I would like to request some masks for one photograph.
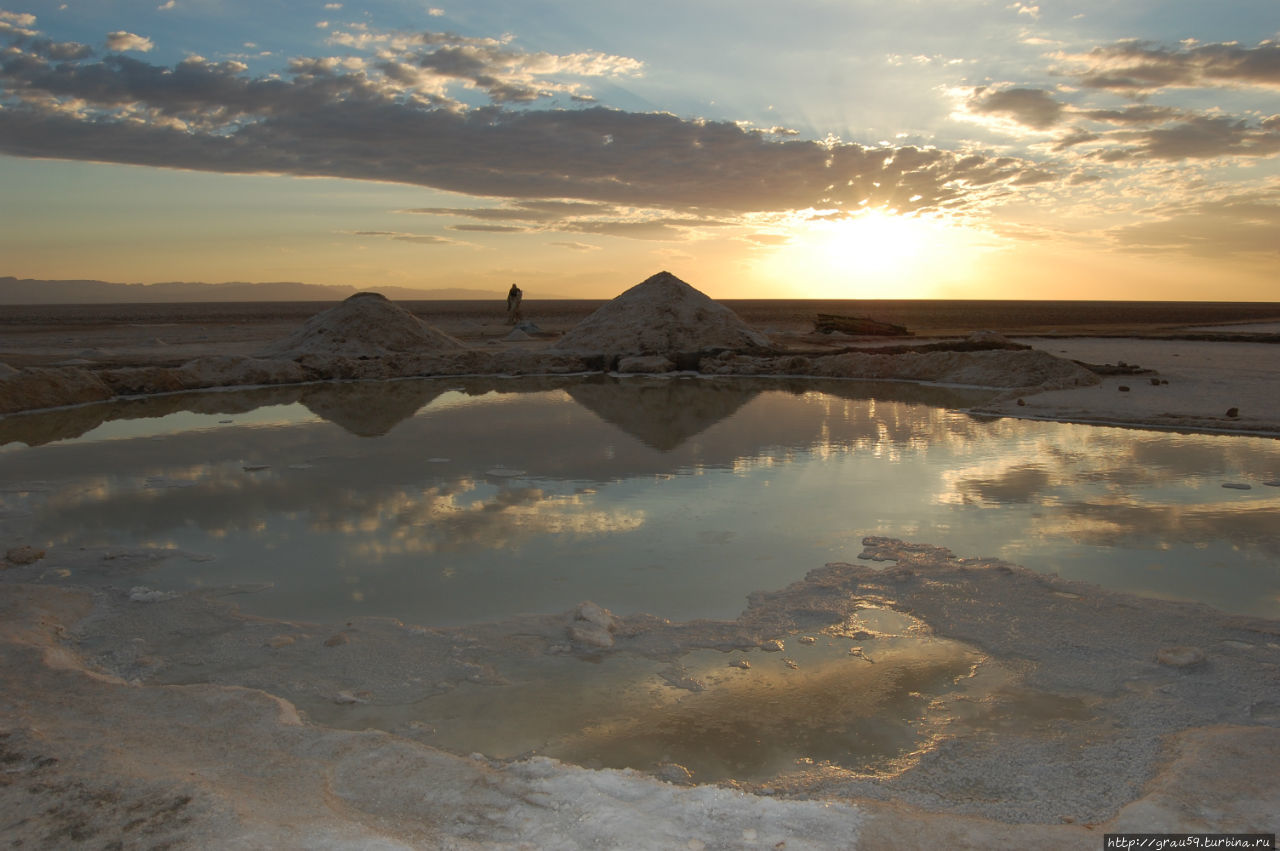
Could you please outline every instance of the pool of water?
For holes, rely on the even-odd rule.
[[[752,591],[781,588],[828,562],[854,560],[867,534],[950,546],[959,555],[1000,557],[1035,570],[1148,596],[1197,601],[1231,612],[1280,617],[1280,441],[975,417],[959,411],[982,394],[884,383],[591,378],[459,379],[337,384],[165,397],[0,419],[0,521],[9,537],[40,547],[154,547],[173,552],[128,581],[160,591],[236,585],[270,586],[239,601],[245,611],[273,618],[325,621],[382,614],[425,626],[459,625],[529,613],[560,612],[589,599],[620,614],[645,612],[674,620],[735,617]]]

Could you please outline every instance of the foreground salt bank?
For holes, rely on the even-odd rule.
[[[1108,832],[1274,832],[1280,801],[1273,768],[1280,753],[1279,624],[1181,604],[1139,599],[1045,577],[999,561],[958,558],[942,549],[868,537],[862,565],[830,564],[785,589],[757,594],[737,620],[672,623],[642,615],[620,618],[588,603],[564,613],[451,629],[418,629],[384,618],[337,624],[275,622],[238,615],[222,589],[171,597],[109,588],[52,587],[41,572],[113,571],[123,579],[146,552],[54,552],[0,574],[0,660],[6,676],[0,745],[7,771],[0,792],[6,837],[33,847],[92,847],[137,841],[177,848],[806,848],[1039,847],[1096,849]],[[593,770],[542,756],[506,761],[451,755],[430,745],[430,730],[341,730],[310,723],[294,701],[314,687],[334,691],[357,676],[370,692],[337,691],[340,710],[440,683],[480,682],[501,695],[492,667],[571,665],[604,671],[629,658],[680,660],[692,652],[757,659],[808,638],[867,645],[856,619],[881,607],[918,623],[1008,681],[991,701],[971,705],[959,694],[941,718],[975,728],[965,737],[930,728],[926,745],[895,770],[868,777],[803,764],[769,782],[692,785],[678,764],[651,771]],[[793,699],[753,706],[714,686],[679,703],[674,712],[719,712],[726,744],[772,719],[821,726],[840,722],[829,673],[802,664]],[[872,676],[891,661],[875,652],[838,663]],[[624,724],[583,735],[643,735]],[[198,679],[171,673],[186,664],[200,667]],[[760,673],[726,668],[743,683]]]
[[[176,367],[147,366],[98,368],[91,364],[17,369],[0,364],[0,414],[102,401],[117,397],[236,386],[293,384],[314,381],[462,375],[547,375],[605,371],[660,374],[680,371],[714,375],[783,375],[906,380],[970,385],[1028,392],[1093,384],[1098,378],[1082,366],[1039,350],[998,340],[955,341],[888,349],[806,352],[777,347],[723,306],[665,271],[620,294],[546,348],[495,350],[468,348],[375,293],[360,293],[312,318],[295,333],[264,348],[257,356],[200,357]]]

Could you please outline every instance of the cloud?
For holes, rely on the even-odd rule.
[[[559,241],[548,243],[548,244],[555,247],[560,247],[575,251],[595,251],[602,250],[600,246],[579,242]]]
[[[759,233],[748,234],[745,238],[749,241],[760,245],[771,246],[788,244],[791,240],[791,236],[786,234],[768,233],[759,232]]]
[[[646,240],[676,241],[687,238],[689,228],[703,227],[716,224],[707,220],[691,219],[653,219],[629,221],[618,220],[580,221],[568,221],[557,223],[556,230]]]
[[[450,230],[466,232],[501,233],[524,233],[529,232],[529,228],[517,226],[505,225],[465,224],[457,224],[448,226]]]
[[[1245,255],[1276,258],[1280,253],[1280,242],[1275,237],[1280,231],[1280,188],[1274,186],[1213,199],[1202,199],[1178,205],[1169,205],[1151,212],[1154,220],[1111,230],[1108,235],[1121,247],[1136,252],[1176,251],[1212,258]]]
[[[1049,150],[1054,154],[1086,158],[1101,162],[1142,166],[1155,161],[1262,159],[1280,153],[1280,121],[1251,112],[1242,117],[1227,115],[1216,109],[1199,112],[1183,107],[1151,103],[1144,100],[1160,89],[1176,87],[1251,86],[1280,86],[1280,45],[1267,41],[1252,49],[1230,44],[1194,45],[1166,48],[1135,41],[1111,45],[1069,58],[1078,65],[1072,73],[1085,88],[1074,91],[1076,99],[1087,100],[1090,87],[1133,97],[1137,102],[1120,106],[1068,105],[1059,101],[1049,89],[1008,84],[957,91],[965,98],[957,116],[1007,129],[1006,123],[1042,132],[1062,128]],[[1041,176],[1025,171],[1014,180],[1018,186],[1042,181]]]
[[[334,32],[329,39],[332,44],[376,52],[380,70],[390,79],[439,99],[449,96],[453,87],[483,92],[492,103],[527,103],[564,94],[572,100],[593,100],[583,89],[583,83],[568,78],[630,77],[643,71],[643,63],[631,58],[590,51],[564,55],[541,52],[527,52],[512,46],[510,37],[494,38],[466,37],[450,33],[423,32],[419,33],[381,32],[353,28],[349,31]]]
[[[109,50],[119,52],[129,51],[148,52],[152,50],[154,46],[153,42],[148,38],[124,31],[117,31],[107,34],[106,45]]]
[[[1039,130],[1046,130],[1057,124],[1063,113],[1064,106],[1054,99],[1048,91],[1042,89],[1014,87],[998,89],[980,88],[974,91],[967,104],[971,113],[982,115],[994,115],[1010,119],[1019,124]]]
[[[866,205],[904,212],[981,207],[1024,183],[1041,181],[1046,171],[1018,158],[911,146],[896,147],[785,138],[735,124],[599,107],[543,108],[520,107],[522,82],[552,73],[608,75],[627,72],[637,66],[597,52],[560,56],[515,52],[503,39],[467,39],[444,33],[381,36],[378,46],[403,61],[369,62],[360,57],[294,59],[284,76],[251,76],[242,62],[213,62],[194,56],[170,68],[115,54],[54,62],[17,35],[0,68],[0,152],[15,156],[76,159],[231,173],[268,173],[394,182],[498,199],[517,205],[467,217],[557,223],[557,230],[666,239],[750,213],[817,209],[850,210]],[[995,104],[1041,122],[1049,117],[1043,97],[1005,94]],[[472,107],[450,96],[441,79],[464,80],[490,95],[489,102]],[[390,68],[411,70],[407,83]]]
[[[353,231],[350,235],[359,236],[376,237],[398,241],[428,245],[464,245],[464,243],[441,236],[426,234],[417,234],[387,231]]]
[[[518,203],[497,207],[473,208],[420,208],[403,211],[409,213],[477,219],[484,222],[499,221],[513,221],[521,224],[452,224],[447,226],[449,230],[468,232],[503,233],[557,232],[598,234],[625,238],[674,240],[685,239],[692,231],[733,224],[709,215],[677,217],[666,216],[661,210],[556,200]]]
[[[1117,131],[1105,137],[1113,146],[1098,154],[1099,158],[1111,162],[1131,161],[1141,163],[1153,160],[1176,161],[1187,159],[1204,160],[1231,157],[1266,158],[1280,153],[1280,127],[1264,121],[1254,124],[1234,118],[1215,116],[1196,116],[1183,121],[1141,131]]]
[[[1160,123],[1183,116],[1185,113],[1181,110],[1173,108],[1142,104],[1129,106],[1119,109],[1079,110],[1076,115],[1093,121],[1121,125],[1132,125]]]
[[[1074,72],[1083,86],[1137,94],[1173,87],[1192,88],[1231,86],[1249,86],[1280,88],[1280,42],[1266,40],[1251,48],[1234,43],[1219,43],[1168,48],[1144,41],[1133,40],[1097,48],[1087,53],[1063,57],[1081,69]]]
[[[10,34],[20,36],[35,36],[39,33],[33,29],[37,21],[36,16],[28,13],[15,13],[0,9],[0,34]]]
[[[500,207],[432,207],[407,209],[400,211],[405,213],[470,218],[483,221],[502,220],[515,220],[527,222],[545,222],[573,216],[613,216],[619,214],[619,209],[612,205],[595,203],[557,200],[532,200],[510,203]]]

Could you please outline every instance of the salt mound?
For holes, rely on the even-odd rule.
[[[552,348],[570,351],[612,354],[661,354],[699,351],[714,348],[738,349],[769,346],[768,339],[752,329],[730,310],[665,270],[651,277],[608,302],[563,335]]]
[[[297,332],[271,345],[263,354],[276,356],[297,357],[310,354],[355,357],[374,357],[399,352],[440,351],[465,348],[459,341],[427,325],[405,310],[393,304],[381,294],[366,292],[353,295],[338,305],[311,318]]]

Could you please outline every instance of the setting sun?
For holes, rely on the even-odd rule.
[[[991,238],[978,231],[920,217],[897,215],[880,210],[868,210],[853,217],[838,219],[813,219],[797,224],[793,238],[773,252],[765,264],[768,273],[780,280],[794,280],[798,296],[821,298],[853,298],[858,297],[909,298],[937,297],[945,287],[968,277],[977,258],[992,247]]]

